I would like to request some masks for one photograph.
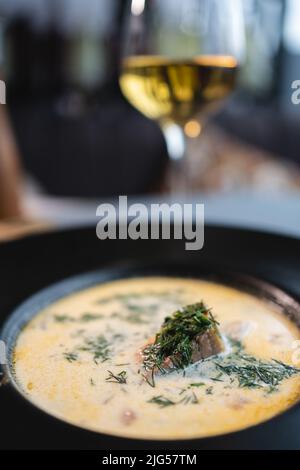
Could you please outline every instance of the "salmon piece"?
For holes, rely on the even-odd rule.
[[[184,307],[165,319],[161,329],[153,340],[153,337],[144,348],[140,352],[144,368],[146,372],[151,371],[152,374],[162,373],[176,369],[182,369],[194,363],[220,353],[224,350],[224,345],[217,326],[218,324],[209,310],[202,302]]]
[[[192,354],[190,364],[192,364],[218,354],[224,351],[224,345],[220,335],[217,330],[210,330],[206,332],[198,335],[192,342]],[[170,369],[176,367],[176,366],[173,362],[171,357],[167,357],[164,361],[162,365],[162,369]]]
[[[192,349],[193,349],[191,362],[194,363],[220,353],[224,350],[224,345],[221,337],[217,330],[213,329],[197,336],[194,340],[192,344]]]

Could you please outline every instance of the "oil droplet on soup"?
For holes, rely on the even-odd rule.
[[[166,439],[191,438],[215,435],[242,429],[266,420],[286,409],[298,400],[300,391],[300,373],[292,364],[292,343],[300,337],[298,328],[270,305],[250,295],[229,287],[200,280],[161,277],[147,277],[109,282],[70,295],[52,304],[33,318],[20,334],[15,347],[14,364],[17,381],[27,398],[45,411],[68,422],[94,431],[136,438]],[[141,351],[160,329],[166,317],[186,305],[202,301],[211,308],[226,346],[226,351],[181,369],[156,374],[153,383],[144,373]]]

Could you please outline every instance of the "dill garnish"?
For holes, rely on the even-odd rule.
[[[88,313],[84,313],[77,318],[71,316],[65,315],[54,315],[54,317],[53,317],[55,321],[60,323],[73,322],[87,322],[92,321],[103,318],[103,315],[101,314]]]
[[[239,352],[243,350],[244,348],[244,347],[241,341],[236,339],[229,336],[227,338],[232,348],[235,352]]]
[[[149,403],[155,404],[157,405],[161,408],[165,408],[171,406],[179,405],[181,404],[185,405],[192,404],[198,404],[199,402],[198,398],[194,392],[193,391],[192,393],[185,395],[178,401],[177,402],[170,399],[161,395],[152,397],[148,402]]]
[[[127,382],[127,372],[125,371],[121,371],[121,372],[117,374],[113,374],[112,372],[108,370],[109,375],[105,380],[108,382],[122,384],[126,384]]]
[[[186,404],[184,405],[191,404],[198,404],[199,402],[199,401],[195,393],[193,391],[190,395],[186,395],[177,403],[180,404]]]
[[[211,377],[210,379],[215,382],[223,382],[223,380],[219,377],[223,377],[221,376],[223,375],[221,371],[216,377]]]
[[[151,398],[148,402],[148,403],[152,403],[156,404],[161,408],[163,408],[175,405],[177,403],[161,395]]]
[[[110,353],[111,353],[108,341],[106,339],[103,335],[100,335],[95,338],[86,338],[84,341],[84,345],[79,347],[78,346],[78,351],[88,352],[92,354],[95,363],[107,361],[110,357]]]
[[[147,310],[143,309],[133,309],[131,310],[127,309],[126,313],[121,313],[115,312],[110,316],[113,318],[117,318],[123,321],[134,324],[145,324],[149,323],[149,316]]]
[[[218,324],[205,304],[202,302],[187,306],[177,311],[171,317],[166,317],[160,331],[156,336],[154,343],[147,346],[143,351],[143,364],[146,371],[157,369],[161,372],[165,372],[163,364],[167,358],[171,361],[173,368],[178,369],[183,369],[191,363],[193,348],[193,340],[199,335],[210,329],[216,329]]]
[[[79,317],[79,321],[82,322],[88,322],[103,318],[103,315],[101,314],[88,313],[84,313]]]
[[[119,304],[122,308],[119,312],[118,309],[111,314],[112,318],[117,318],[123,321],[134,324],[145,324],[149,323],[151,316],[159,310],[162,301],[166,302],[171,305],[168,307],[175,309],[180,302],[179,297],[179,292],[155,292],[149,291],[145,293],[138,293],[120,294],[98,300],[96,304],[104,305],[112,302]]]
[[[65,352],[67,353],[63,353],[63,355],[68,362],[74,362],[78,359],[78,355],[76,353],[72,352]]]
[[[54,315],[54,317],[53,317],[56,322],[63,323],[69,321],[73,321],[73,318],[67,315]]]
[[[224,374],[228,376],[233,380],[237,380],[239,387],[244,388],[260,388],[268,386],[270,392],[277,390],[278,385],[285,379],[289,378],[296,374],[300,373],[300,369],[291,366],[274,359],[270,361],[264,361],[244,353],[238,353],[229,355],[223,362],[216,361],[215,364],[218,369]]]
[[[150,376],[145,375],[147,374],[142,374],[142,376],[146,382],[146,383],[153,388],[155,388],[155,387],[154,370],[155,369],[153,369]]]
[[[164,369],[163,369],[160,364],[164,361],[160,359],[160,350],[161,348],[159,343],[155,343],[153,344],[147,345],[143,350],[143,365],[145,369],[145,370],[153,372],[155,367],[156,367],[162,372],[164,372]]]
[[[128,312],[124,317],[120,317],[124,320],[130,323],[137,324],[145,324],[149,323],[149,315],[147,309],[138,305],[132,304],[126,304],[126,308]]]

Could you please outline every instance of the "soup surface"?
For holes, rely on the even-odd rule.
[[[252,296],[229,287],[200,280],[160,277],[147,277],[109,282],[70,295],[50,305],[31,320],[20,334],[15,348],[14,359],[16,379],[28,399],[47,412],[66,421],[91,430],[130,437],[162,439],[190,438],[215,435],[245,428],[263,421],[286,409],[298,399],[300,392],[300,376],[292,364],[292,343],[300,337],[297,327],[271,306]],[[182,307],[202,300],[211,308],[226,346],[225,352],[193,364],[184,369],[156,375],[153,384],[144,372],[140,352],[161,327],[165,317]]]

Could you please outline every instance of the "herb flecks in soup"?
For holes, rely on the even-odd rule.
[[[296,326],[271,306],[252,296],[229,287],[198,280],[169,278],[148,277],[110,282],[68,296],[49,306],[30,321],[18,338],[14,356],[16,379],[29,399],[46,411],[73,424],[96,431],[132,437],[161,439],[203,437],[239,430],[266,420],[291,406],[300,396],[300,372],[292,364],[292,344],[300,335]]]

